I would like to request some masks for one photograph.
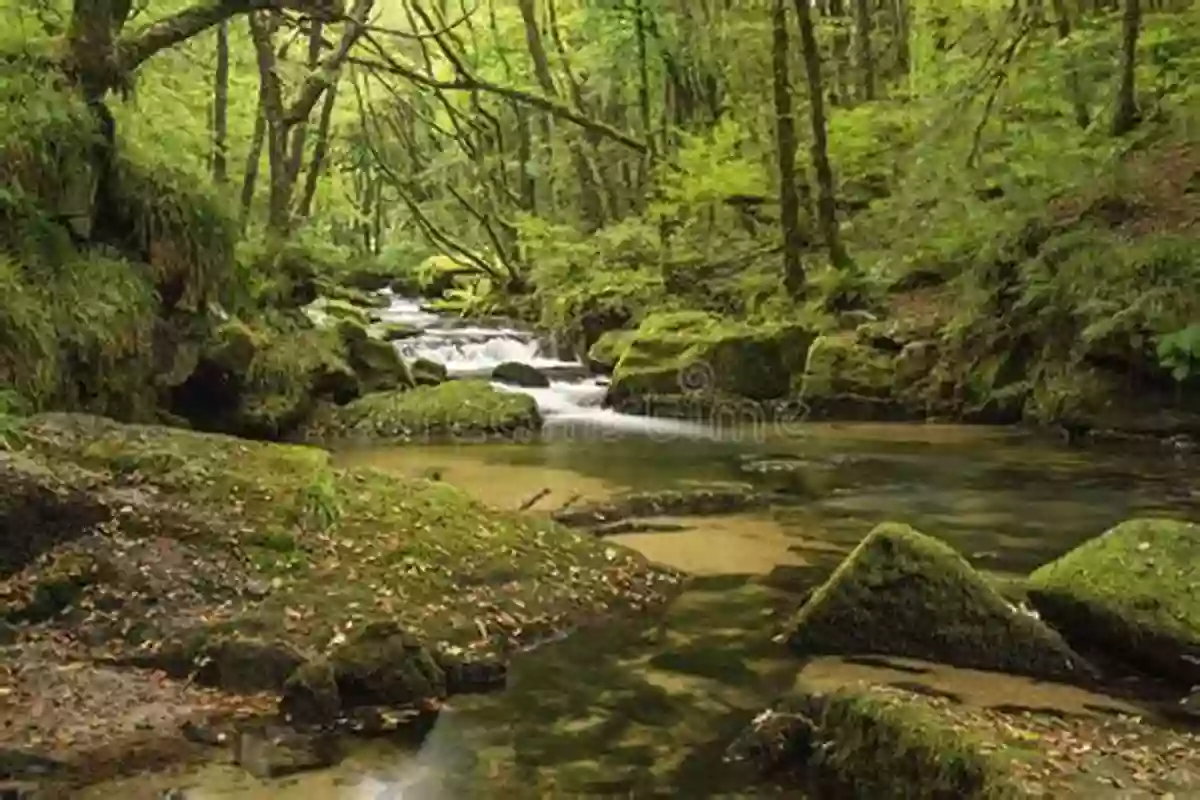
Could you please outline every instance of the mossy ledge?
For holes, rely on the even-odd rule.
[[[1008,602],[951,547],[908,526],[887,522],[876,527],[804,604],[792,622],[787,643],[800,654],[877,654],[917,658],[957,666],[1088,683],[1095,677],[1095,670],[1073,651],[1056,632]]]
[[[1200,525],[1169,519],[1133,519],[1122,523],[1035,571],[1029,578],[1028,595],[1037,610],[1072,639],[1187,687],[1200,684]]]
[[[7,491],[0,512],[0,618],[26,638],[52,634],[79,646],[74,655],[87,661],[101,654],[108,663],[157,666],[233,692],[284,692],[311,711],[337,703],[405,703],[494,681],[496,672],[471,667],[618,610],[646,608],[672,595],[679,580],[630,551],[530,515],[492,510],[444,483],[410,480],[369,469],[334,469],[325,451],[310,447],[262,443],[154,426],[130,426],[83,415],[41,415],[19,421],[10,437],[22,450],[0,453]]]

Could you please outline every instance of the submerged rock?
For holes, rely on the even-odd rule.
[[[491,375],[492,380],[502,383],[528,388],[545,388],[550,386],[550,381],[548,377],[535,367],[521,362],[504,362],[495,367]]]
[[[527,395],[496,390],[484,380],[455,380],[436,386],[423,386],[413,390],[373,393],[342,407],[326,408],[309,427],[305,435],[311,440],[349,439],[366,440],[420,440],[428,438],[485,438],[491,436],[514,436],[540,429],[542,420],[535,401]]]
[[[275,778],[334,765],[341,758],[336,740],[332,735],[322,734],[302,733],[280,726],[266,725],[239,730],[234,738],[233,749],[234,762],[256,777],[262,779]]]
[[[1052,630],[1010,604],[952,548],[907,526],[892,522],[877,526],[810,597],[794,618],[788,644],[802,654],[874,654],[910,657],[952,665],[1053,679],[1082,680],[1093,677],[1093,669]]]
[[[756,491],[751,485],[731,484],[690,489],[620,494],[611,499],[600,503],[562,510],[553,514],[556,522],[577,527],[600,527],[611,533],[607,527],[615,522],[635,517],[722,515],[769,505],[775,497]]]
[[[1029,578],[1028,595],[1036,609],[1070,638],[1186,686],[1200,684],[1200,525],[1168,519],[1141,519],[1124,522],[1035,571]]]

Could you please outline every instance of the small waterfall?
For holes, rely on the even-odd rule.
[[[552,431],[586,434],[621,432],[692,438],[711,438],[711,431],[695,423],[622,414],[602,407],[607,388],[607,379],[593,376],[583,363],[555,358],[545,353],[542,342],[532,333],[509,327],[479,325],[424,310],[419,300],[392,295],[390,307],[379,312],[382,321],[407,325],[420,329],[421,335],[395,342],[401,356],[408,360],[423,358],[442,363],[453,377],[489,377],[496,366],[506,362],[519,362],[535,367],[550,378],[550,387],[526,388],[494,383],[499,390],[528,394],[534,399]]]

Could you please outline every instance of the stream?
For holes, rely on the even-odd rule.
[[[1023,574],[1127,517],[1138,515],[1200,516],[1196,465],[1166,451],[1137,454],[1061,447],[1013,430],[930,425],[840,424],[791,425],[788,430],[715,430],[695,423],[628,416],[601,407],[606,385],[578,363],[548,356],[535,336],[515,329],[469,325],[424,312],[416,302],[395,297],[383,318],[422,327],[425,334],[396,344],[406,358],[426,357],[446,364],[453,376],[487,376],[499,362],[521,361],[541,369],[553,379],[549,389],[501,388],[533,395],[547,421],[544,433],[530,444],[412,445],[337,453],[341,463],[370,465],[407,475],[437,474],[495,506],[515,508],[544,491],[534,509],[553,510],[575,495],[594,498],[625,489],[652,489],[715,481],[756,481],[813,495],[805,502],[758,512],[680,521],[682,529],[610,537],[695,576],[671,607],[646,617],[590,630],[515,658],[507,692],[454,698],[416,752],[377,742],[358,744],[343,763],[329,770],[264,783],[223,762],[173,775],[145,777],[95,787],[83,796],[156,797],[168,786],[185,798],[371,798],[449,800],[455,798],[797,796],[745,789],[744,779],[720,761],[725,747],[753,716],[796,680],[797,660],[771,639],[804,591],[823,578],[876,522],[903,521],[954,544],[976,567],[1001,575]],[[958,671],[955,690],[987,704],[1038,694],[1039,704],[1073,710],[1116,701],[1003,676]],[[836,659],[816,659],[804,668],[807,676],[833,685],[862,677],[864,667]],[[821,486],[791,486],[794,473],[769,469],[769,464],[800,458],[817,466]]]

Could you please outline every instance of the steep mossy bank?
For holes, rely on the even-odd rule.
[[[285,697],[284,710],[311,720],[364,705],[401,705],[503,682],[502,665],[488,667],[496,656],[615,610],[649,607],[672,592],[677,579],[624,549],[540,518],[486,508],[445,483],[407,480],[369,469],[333,469],[324,451],[151,426],[129,426],[94,417],[43,414],[11,425],[10,438],[20,449],[0,454],[6,492],[0,506],[0,617],[19,640],[33,643],[50,635],[67,657],[154,668],[239,693],[263,691]]]

